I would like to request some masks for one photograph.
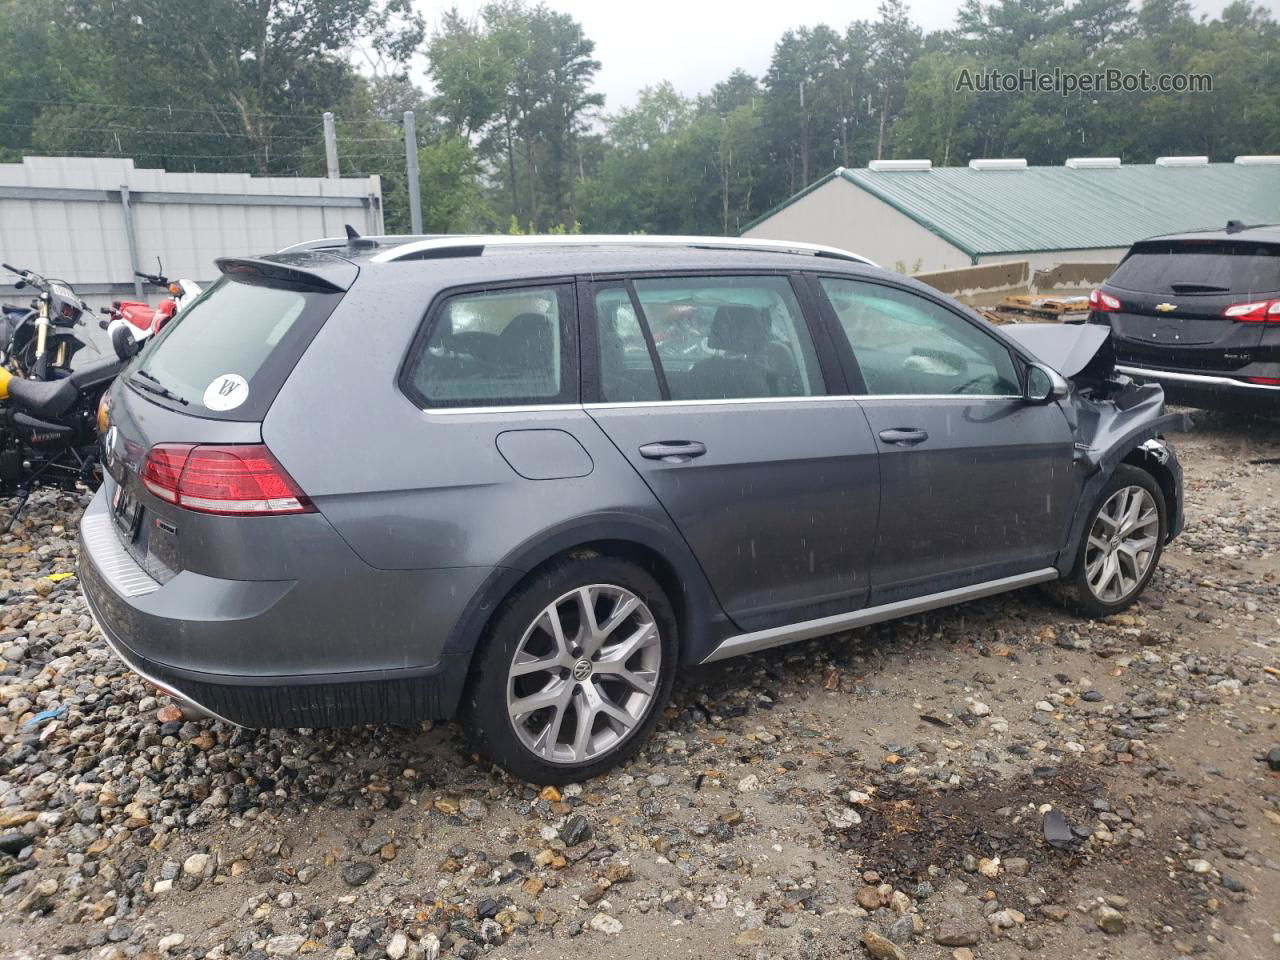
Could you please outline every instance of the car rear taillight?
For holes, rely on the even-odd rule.
[[[1237,304],[1226,307],[1223,315],[1238,322],[1247,323],[1280,323],[1280,300],[1264,300]]]
[[[230,445],[199,445],[163,443],[155,446],[147,454],[142,473],[143,485],[154,495],[178,506],[202,513],[244,516],[265,516],[313,512],[315,507],[265,446],[260,444]]]
[[[1091,291],[1089,298],[1089,303],[1092,310],[1099,312],[1115,312],[1121,310],[1121,302],[1116,298],[1096,288]]]
[[[1280,387],[1280,378],[1270,377],[1263,377],[1251,376],[1243,378],[1248,382],[1259,385]]]

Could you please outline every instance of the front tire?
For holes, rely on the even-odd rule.
[[[1131,465],[1121,464],[1103,489],[1091,511],[1073,571],[1064,581],[1068,603],[1086,616],[1100,618],[1121,612],[1131,606],[1146,588],[1157,567],[1167,535],[1166,503],[1160,487],[1149,473]]]
[[[615,766],[637,751],[655,727],[672,686],[678,653],[677,625],[670,603],[658,583],[644,569],[618,558],[593,555],[556,561],[513,592],[498,611],[479,650],[459,716],[477,751],[515,776],[539,784],[586,780]]]

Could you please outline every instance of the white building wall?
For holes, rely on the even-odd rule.
[[[363,234],[383,234],[380,177],[340,178],[255,177],[247,174],[181,173],[135,168],[131,159],[99,158],[26,157],[22,163],[0,164],[0,260],[72,283],[93,306],[125,294],[132,296],[132,261],[120,188],[129,188],[139,269],[154,273],[160,256],[166,275],[208,282],[217,277],[215,257],[269,253],[296,242],[326,236],[341,236],[348,222]],[[12,289],[13,275],[0,272],[0,296],[7,302],[19,302],[22,295]],[[61,196],[47,194],[50,188],[74,192]],[[95,192],[87,200],[74,190]],[[156,300],[159,291],[150,290],[147,298]]]
[[[744,237],[816,243],[840,247],[870,258],[883,267],[911,272],[939,270],[972,265],[968,255],[873,195],[837,176],[744,232]]]

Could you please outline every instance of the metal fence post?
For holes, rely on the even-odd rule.
[[[126,232],[131,265],[133,273],[132,279],[135,295],[140,301],[143,296],[142,283],[137,274],[140,270],[140,265],[136,231],[130,199],[130,188],[126,185],[120,185],[120,199]]]
[[[323,115],[323,131],[327,169],[327,177],[331,179],[338,179],[340,175],[337,151],[335,126],[333,113],[326,111]]]
[[[406,111],[403,116],[406,158],[406,171],[411,224],[411,232],[416,235],[422,233],[422,219],[419,171],[419,160],[416,133],[415,116],[413,111]]]

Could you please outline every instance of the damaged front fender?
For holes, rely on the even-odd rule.
[[[1119,463],[1130,463],[1151,472],[1164,493],[1167,523],[1166,542],[1178,534],[1183,526],[1182,471],[1171,445],[1164,438],[1164,433],[1186,430],[1190,424],[1185,414],[1167,412],[1162,388],[1157,384],[1140,384],[1116,371],[1108,328],[1097,325],[1023,324],[1004,326],[1002,330],[1043,363],[1065,376],[1071,389],[1060,403],[1075,436],[1075,460],[1079,472],[1080,492],[1068,539],[1056,565],[1065,576],[1073,565],[1091,510]]]

